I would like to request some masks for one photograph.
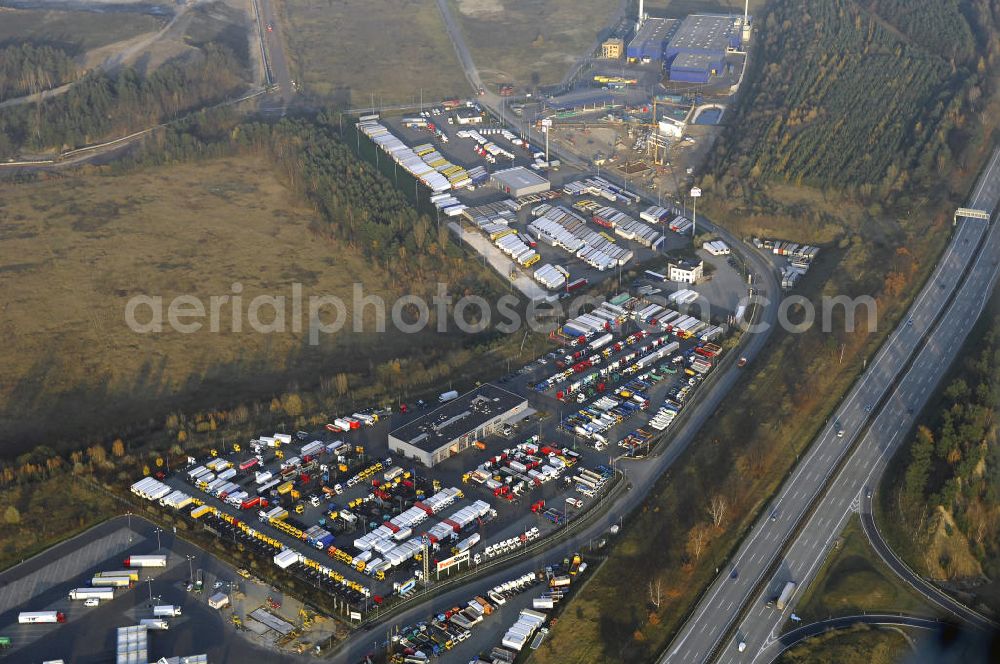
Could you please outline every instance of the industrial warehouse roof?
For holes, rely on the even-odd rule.
[[[283,636],[285,636],[294,630],[294,625],[266,611],[262,608],[258,608],[251,613],[250,616]]]
[[[678,69],[689,69],[703,71],[719,65],[721,57],[717,54],[707,53],[685,53],[677,54],[671,65],[671,70]]]
[[[526,402],[524,398],[492,384],[484,384],[474,390],[462,395],[413,421],[390,432],[390,436],[427,452],[433,452],[449,444],[456,439]]]
[[[676,24],[676,19],[668,19],[651,17],[645,19],[639,30],[628,45],[629,52],[639,54],[652,56],[654,54],[658,57],[662,51],[663,46],[667,39],[670,31]]]
[[[148,664],[147,628],[144,624],[140,626],[133,626],[121,627],[117,629],[116,648],[116,664]]]
[[[734,19],[720,15],[691,15],[683,20],[680,27],[669,41],[668,49],[672,51],[718,51],[724,53],[729,45],[732,36]]]
[[[508,169],[497,171],[492,174],[493,180],[501,183],[510,190],[514,190],[541,185],[548,185],[549,181],[543,177],[524,167],[514,167]]]

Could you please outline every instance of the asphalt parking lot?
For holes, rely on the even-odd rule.
[[[509,435],[484,437],[482,450],[474,446],[429,470],[393,456],[386,443],[389,431],[428,412],[412,403],[407,413],[382,411],[375,426],[366,426],[346,432],[331,432],[324,428],[296,434],[296,439],[281,450],[288,458],[299,455],[298,449],[311,440],[331,443],[340,440],[348,444],[348,466],[334,472],[339,461],[322,457],[317,460],[331,470],[311,470],[314,478],[321,471],[327,475],[298,484],[302,498],[286,494],[277,501],[289,511],[288,521],[301,531],[318,524],[335,535],[334,546],[350,556],[357,555],[353,540],[411,506],[417,495],[430,495],[441,488],[458,487],[465,494],[461,500],[434,517],[428,525],[479,499],[491,504],[496,514],[483,519],[474,529],[481,537],[477,552],[485,545],[521,535],[536,527],[543,537],[593,504],[601,496],[582,493],[564,479],[584,468],[608,475],[613,458],[623,453],[616,443],[644,426],[668,397],[682,403],[700,381],[677,368],[666,372],[648,388],[649,410],[634,413],[604,433],[611,449],[595,449],[569,427],[560,428],[559,423],[601,396],[593,395],[585,401],[555,399],[558,387],[540,392],[534,388],[542,379],[560,371],[552,354],[500,379],[498,385],[528,398],[531,415],[515,423]],[[480,464],[535,436],[542,445],[566,448],[579,455],[579,465],[562,478],[531,487],[511,501],[497,496],[483,485],[466,480],[466,475]],[[413,559],[387,572],[384,580],[373,578],[340,560],[273,526],[260,523],[256,508],[242,510],[200,491],[188,481],[186,471],[179,471],[164,479],[172,487],[187,493],[346,577],[370,591],[371,597],[392,595],[394,584],[411,580],[421,564]],[[369,480],[348,487],[347,479],[380,460],[383,470],[398,464],[408,473],[413,486],[388,500],[353,504],[374,491]],[[276,475],[281,463],[274,450],[262,449],[263,465],[231,479],[255,495],[255,473],[265,468]],[[261,553],[270,557],[278,551],[221,521],[213,527],[255,546],[265,546]],[[660,337],[665,344],[674,341],[674,336],[659,334],[609,355],[609,363]],[[222,452],[227,461],[236,466],[252,457],[248,444],[239,452]],[[690,354],[696,340],[684,340],[677,351],[655,363],[666,366],[677,355]],[[364,598],[345,592],[343,600],[354,608],[368,610],[372,605]],[[352,526],[328,514],[349,508],[361,520]],[[319,492],[320,484],[347,486],[338,496]],[[438,560],[449,557],[452,544],[444,542],[433,556]],[[627,323],[619,338],[630,335],[635,323]],[[309,582],[315,570],[299,569]],[[578,507],[568,504],[569,496],[583,503]],[[619,379],[609,380],[609,395]],[[311,504],[310,495],[319,496],[318,505]],[[530,509],[544,501],[544,507],[536,512]],[[474,530],[469,528],[460,537],[468,537]],[[344,590],[336,585],[330,585],[333,592]],[[381,470],[371,478],[381,480]]]
[[[171,630],[150,632],[150,658],[208,653],[210,661],[240,661],[297,662],[305,659],[260,646],[245,638],[240,638],[226,615],[209,608],[205,599],[213,592],[210,584],[201,595],[185,591],[189,575],[188,555],[192,558],[190,568],[204,570],[207,578],[239,579],[233,570],[213,556],[165,531],[160,534],[163,551],[169,555],[167,569],[142,569],[141,580],[130,589],[117,590],[115,598],[96,607],[85,607],[82,601],[69,601],[68,590],[87,586],[94,572],[122,569],[125,556],[156,552],[157,540],[153,525],[137,516],[119,517],[107,521],[0,574],[2,610],[0,614],[0,634],[12,638],[12,647],[0,654],[0,658],[15,662],[38,662],[59,658],[70,664],[102,664],[114,659],[115,629],[151,616],[150,593],[155,604],[174,604],[182,607],[183,615],[169,619]],[[19,625],[18,612],[56,610],[66,613],[66,624]]]
[[[425,129],[405,127],[400,116],[384,117],[379,120],[405,143],[412,147],[429,142],[450,161],[467,169],[481,166],[490,172],[515,166],[531,167],[533,160],[525,149],[514,146],[498,135],[495,142],[516,156],[513,160],[501,157],[491,164],[473,150],[474,140],[459,136],[457,132],[470,129],[483,130],[494,129],[495,125],[451,125],[447,123],[447,115],[444,113],[428,117],[449,139],[444,143],[435,133]],[[569,271],[571,280],[585,278],[592,284],[616,277],[618,270],[599,271],[563,250],[539,242],[535,248],[542,258],[536,267],[546,263],[563,266]],[[634,242],[616,238],[618,242],[629,247],[635,253],[627,268],[648,262],[672,250],[690,246],[691,236],[679,235],[663,228],[664,242],[658,252]],[[488,184],[472,189],[464,189],[455,194],[464,204],[472,206],[504,200],[507,195]],[[553,190],[560,190],[568,182],[585,178],[593,174],[562,165],[543,174],[551,181]],[[520,210],[512,227],[525,234],[533,205],[527,205]],[[589,197],[573,197],[563,195],[549,202],[571,209],[574,203]],[[608,204],[638,219],[643,207]],[[462,219],[453,221],[465,228],[469,224]],[[726,303],[734,310],[733,298],[727,296]],[[707,288],[708,292],[722,294],[722,289]],[[720,273],[730,271],[723,261]],[[530,268],[521,272],[530,274]],[[506,272],[495,265],[497,271]],[[506,267],[508,261],[499,263]],[[714,300],[712,305],[722,305]],[[609,203],[601,199],[601,205]]]

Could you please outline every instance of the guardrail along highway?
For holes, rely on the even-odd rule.
[[[935,271],[896,330],[892,333],[739,548],[729,566],[719,574],[677,636],[662,655],[659,662],[707,662],[719,653],[726,662],[752,662],[763,653],[791,612],[798,596],[815,574],[847,520],[870,489],[875,478],[949,366],[988,299],[996,279],[1000,252],[1000,230],[985,220],[962,217]],[[994,213],[1000,196],[1000,148],[991,157],[974,190],[969,207]],[[789,580],[798,585],[784,612],[766,606]],[[741,653],[739,643],[747,644]]]

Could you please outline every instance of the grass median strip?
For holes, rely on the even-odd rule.
[[[859,517],[853,516],[844,530],[836,549],[820,570],[816,578],[807,588],[797,606],[797,613],[805,624],[835,616],[874,612],[889,613],[904,613],[909,615],[934,617],[937,613],[917,593],[888,569],[869,545],[861,528]]]

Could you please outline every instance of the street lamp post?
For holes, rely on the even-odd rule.
[[[547,165],[550,159],[549,154],[549,131],[552,125],[552,121],[551,118],[542,118],[542,131],[545,136],[545,156],[546,163]]]
[[[697,230],[697,200],[702,196],[702,190],[698,187],[692,187],[690,194],[693,199],[692,239],[696,238]]]
[[[163,530],[157,526],[154,530],[155,534],[156,532],[157,540],[157,550],[159,551],[161,547],[160,538],[160,534]]]

